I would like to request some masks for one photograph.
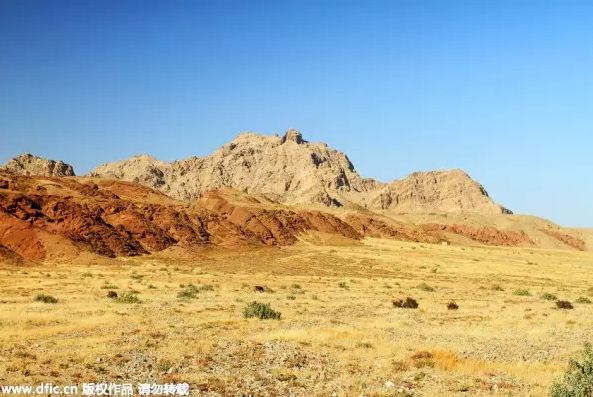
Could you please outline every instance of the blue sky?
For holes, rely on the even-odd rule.
[[[167,160],[207,154],[243,130],[278,134],[291,127],[301,130],[308,140],[325,142],[347,153],[361,174],[389,182],[416,170],[463,168],[483,184],[497,201],[519,213],[536,214],[569,226],[593,226],[593,3],[588,1],[210,1],[1,1],[0,9],[0,162],[25,151],[73,163],[79,175],[99,164],[146,152]]]

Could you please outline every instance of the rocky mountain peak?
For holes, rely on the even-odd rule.
[[[295,129],[288,129],[285,134],[281,140],[282,145],[283,144],[287,142],[294,142],[298,144],[306,143],[307,142],[303,140],[301,132]]]
[[[250,194],[262,196],[286,204],[307,204],[404,212],[462,212],[503,213],[508,211],[492,201],[482,186],[461,170],[415,173],[402,180],[387,184],[361,177],[345,154],[322,143],[307,143],[298,130],[290,129],[282,137],[262,135],[250,132],[240,134],[231,142],[206,157],[194,157],[169,163],[146,157],[134,157],[120,162],[104,164],[93,171],[92,176],[136,182],[159,190],[174,198],[184,200],[197,200],[206,192],[222,188],[230,188]]]
[[[29,176],[33,175],[51,177],[56,177],[75,176],[73,167],[69,164],[59,161],[47,159],[27,153],[18,156],[6,162],[0,169],[8,170],[21,175],[25,175]]]

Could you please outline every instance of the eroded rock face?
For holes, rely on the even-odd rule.
[[[419,224],[402,223],[379,214],[355,211],[337,211],[329,212],[281,205],[268,199],[230,190],[211,191],[206,193],[192,205],[170,198],[162,193],[135,183],[97,178],[64,178],[20,175],[6,171],[0,171],[0,247],[0,261],[19,263],[25,261],[39,262],[72,258],[82,253],[89,253],[106,257],[133,256],[153,253],[172,247],[193,249],[200,246],[212,245],[230,248],[252,246],[281,246],[295,244],[303,234],[318,233],[354,240],[366,237],[392,238],[399,240],[432,243],[448,241],[450,235],[459,235],[483,244],[515,246],[532,246],[533,242],[524,232],[463,225]]]
[[[83,178],[70,179],[22,176],[4,171],[0,175],[4,181],[8,181],[7,188],[0,190],[0,247],[5,258],[10,254],[36,261],[73,256],[80,252],[87,252],[106,257],[133,256],[155,252],[174,246],[189,247],[211,244],[227,247],[291,245],[295,243],[299,234],[309,231],[316,231],[338,235],[358,240],[363,236],[336,216],[316,211],[268,210],[251,205],[239,206],[231,203],[217,192],[209,192],[198,204],[191,207],[138,184]]]
[[[75,174],[72,166],[61,161],[56,161],[43,158],[29,154],[24,154],[10,160],[3,165],[0,169],[5,169],[23,175],[34,175],[52,177],[58,177],[75,176]]]
[[[416,172],[402,180],[395,181],[383,187],[370,203],[370,208],[389,209],[395,209],[400,212],[417,213],[442,212],[477,212],[487,214],[512,213],[507,209],[494,203],[482,185],[475,181],[464,171],[456,169],[457,170],[441,171]]]
[[[360,176],[346,155],[321,143],[311,143],[304,140],[300,132],[291,129],[281,138],[277,136],[266,136],[250,133],[242,134],[210,155],[202,158],[194,157],[169,163],[161,161],[149,156],[136,156],[123,161],[101,165],[92,172],[91,176],[136,182],[161,191],[174,198],[182,200],[196,200],[208,191],[224,188],[232,188],[251,194],[262,195],[285,204],[316,204],[333,207],[364,208],[376,210],[393,210],[400,212],[474,212],[493,214],[510,212],[492,201],[482,186],[461,170],[415,173],[402,180],[387,184]]]

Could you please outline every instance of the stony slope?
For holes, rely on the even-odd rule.
[[[295,244],[304,236],[312,236],[315,241],[327,236],[355,241],[367,236],[430,243],[455,242],[457,238],[464,238],[463,243],[515,246],[535,246],[534,241],[521,230],[505,230],[489,227],[431,222],[415,223],[403,222],[372,212],[339,210],[321,211],[287,206],[262,198],[236,191],[224,190],[207,192],[198,200],[191,204],[173,199],[155,190],[133,183],[88,177],[62,178],[20,175],[6,171],[0,171],[0,260],[5,263],[18,263],[69,260],[83,254],[107,257],[144,255],[175,247],[193,252],[198,247],[218,246],[230,248],[257,246],[278,246]]]
[[[23,154],[10,160],[0,167],[2,169],[12,171],[24,175],[34,175],[54,177],[74,176],[75,174],[72,166],[61,161],[56,161],[43,158],[29,154]]]
[[[142,255],[175,246],[188,248],[209,245],[229,247],[286,245],[296,243],[299,235],[308,232],[318,232],[341,236],[350,239],[359,239],[364,236],[345,221],[332,214],[309,210],[298,211],[282,208],[265,209],[256,198],[251,198],[242,205],[233,204],[217,191],[205,194],[199,202],[192,205],[171,199],[163,194],[138,184],[103,179],[34,177],[24,176],[0,170],[0,256],[14,261],[21,258],[34,261],[68,259],[85,252],[108,257]],[[427,238],[420,241],[434,241],[436,238]]]
[[[346,155],[321,143],[308,143],[298,131],[290,130],[283,136],[264,136],[250,133],[242,134],[210,155],[202,158],[194,157],[169,163],[144,155],[113,163],[104,164],[96,168],[90,176],[136,182],[161,191],[174,198],[184,200],[196,200],[205,192],[226,187],[240,190],[249,194],[263,195],[277,201],[288,204],[316,204],[339,207],[395,210],[403,212],[460,212],[503,213],[510,212],[492,201],[483,187],[461,170],[415,173],[402,180],[387,184],[361,177]]]

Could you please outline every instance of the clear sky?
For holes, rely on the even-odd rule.
[[[144,152],[166,160],[207,154],[243,130],[280,134],[290,126],[301,130],[307,140],[322,141],[347,153],[361,174],[388,182],[416,170],[463,168],[482,183],[497,201],[519,213],[537,214],[569,226],[593,226],[593,1],[421,1],[124,1],[44,1],[0,0],[0,162],[25,151],[71,163],[80,175],[101,163]]]

